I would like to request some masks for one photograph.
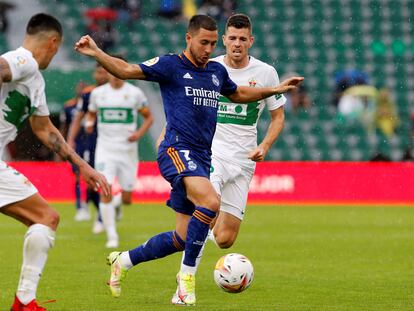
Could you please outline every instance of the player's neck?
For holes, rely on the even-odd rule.
[[[114,89],[118,89],[122,88],[123,84],[124,86],[124,81],[119,81],[121,82],[110,82],[110,86]]]
[[[31,52],[33,57],[39,65],[42,61],[44,57],[44,48],[40,47],[38,43],[37,44],[34,40],[28,39],[27,36],[23,42],[22,47],[27,50]]]
[[[198,64],[195,60],[191,53],[189,51],[185,50],[184,51],[183,53],[184,55],[195,67],[203,68],[207,65],[205,64]]]
[[[225,55],[224,58],[224,62],[228,67],[236,69],[240,69],[244,68],[248,66],[250,57],[248,55],[240,61],[233,59],[227,55]]]

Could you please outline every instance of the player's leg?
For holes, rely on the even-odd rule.
[[[102,218],[103,226],[107,235],[107,239],[106,248],[114,248],[118,247],[119,241],[118,233],[116,229],[115,212],[115,207],[112,202],[112,192],[108,196],[101,192],[100,196],[99,211]],[[111,158],[106,150],[98,148],[96,154],[96,167],[97,171],[103,174],[111,185],[115,178],[117,171],[117,163]]]
[[[97,214],[93,230],[94,233],[99,233],[99,229],[103,229],[103,224],[99,206],[100,202],[100,193],[91,188],[87,188],[86,194],[87,198],[87,203],[92,202],[96,209]],[[96,150],[96,133],[91,135],[86,134],[85,139],[85,151],[83,155],[84,160],[93,168],[95,168]]]
[[[216,157],[215,158],[213,154],[211,165],[210,174],[210,180],[219,198],[220,198],[222,189],[231,177],[229,170],[229,164]],[[201,261],[204,248],[204,245],[198,255],[196,259],[195,268],[195,273]],[[212,228],[217,218],[217,216],[210,225],[210,228]],[[185,257],[185,250],[182,256],[182,264]]]
[[[111,272],[109,284],[112,296],[116,298],[120,296],[121,292],[121,284],[125,277],[128,270],[141,263],[165,257],[176,252],[184,250],[185,244],[185,238],[182,238],[178,232],[185,234],[187,226],[191,216],[178,213],[176,213],[176,230],[161,233],[154,236],[138,247],[127,251],[110,253],[107,259],[108,263],[111,267]]]
[[[55,231],[59,222],[59,216],[38,193],[36,189],[25,176],[10,167],[4,162],[0,160],[0,212],[16,219],[29,227],[24,238],[23,257],[23,261],[15,304],[26,304],[35,299],[38,283],[45,264],[47,259],[48,251],[54,244]]]
[[[243,218],[244,218],[247,201],[249,185],[253,175],[253,171],[242,170],[238,175],[231,179],[231,182],[227,182],[221,190],[221,201],[220,212],[212,230],[212,236],[214,239],[216,244],[221,248],[228,248],[233,245],[238,235]]]
[[[137,150],[135,149],[129,152],[121,158],[119,160],[119,171],[118,175],[119,181],[122,191],[121,193],[118,193],[113,196],[113,205],[115,206],[116,220],[122,220],[122,205],[132,205],[132,192],[134,189],[136,182],[138,162],[138,157]]]
[[[208,178],[199,176],[185,176],[183,180],[188,199],[195,205],[195,210],[188,224],[185,247],[185,254],[177,279],[178,287],[177,294],[183,304],[188,305],[194,305],[196,301],[195,288],[196,260],[200,253],[203,247],[209,230],[209,226],[215,217],[219,207],[219,202],[218,197]]]

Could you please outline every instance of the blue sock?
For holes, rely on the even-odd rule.
[[[76,204],[76,208],[78,211],[81,207],[81,192],[80,183],[78,179],[76,179],[75,184],[75,190]]]
[[[100,200],[99,193],[96,191],[89,189],[87,189],[87,202],[92,201],[97,211],[98,215],[98,219],[101,223],[102,221],[102,220],[99,209],[99,204]]]
[[[185,243],[174,230],[167,232],[161,233],[151,238],[146,242],[140,246],[134,249],[129,251],[129,255],[132,263],[134,265],[144,262],[156,259],[161,258],[179,251],[184,251]]]
[[[195,267],[196,263],[196,259],[206,239],[211,221],[215,218],[216,214],[215,212],[205,208],[201,207],[196,207],[192,217],[190,220],[187,231],[187,237],[185,247],[185,256],[183,264],[187,266]]]

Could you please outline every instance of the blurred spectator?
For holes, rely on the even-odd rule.
[[[3,33],[7,32],[8,26],[9,25],[7,13],[9,9],[13,9],[15,6],[16,5],[7,2],[1,1],[0,2],[0,32],[4,32]]]
[[[139,19],[141,15],[142,1],[140,0],[109,0],[108,5],[109,8],[115,10],[117,13],[117,20],[121,22],[125,23],[129,25],[133,22]]]
[[[99,20],[96,24],[97,28],[97,30],[91,32],[91,36],[95,41],[98,46],[104,51],[106,52],[110,50],[114,45],[117,40],[118,36],[117,32],[114,29],[111,22],[103,20]]]
[[[72,98],[68,100],[64,103],[64,105],[63,109],[60,114],[60,125],[59,129],[63,137],[66,139],[67,137],[68,130],[73,119],[77,111],[77,106],[82,94],[82,90],[88,85],[85,82],[81,81],[76,85],[75,92],[75,97]]]
[[[215,19],[215,20],[220,21],[227,20],[227,18],[233,14],[236,8],[236,4],[234,0],[202,0],[201,4],[197,13],[200,14],[208,15]]]
[[[338,106],[338,117],[339,121],[347,123],[360,122],[364,125],[369,132],[373,132],[374,128],[374,119],[376,103],[378,95],[378,91],[375,87],[366,85],[357,85],[349,88],[345,91],[340,99]]]
[[[181,17],[182,15],[182,4],[180,0],[161,0],[160,3],[158,13],[159,16],[164,17],[170,19],[176,19]]]
[[[337,107],[342,96],[345,90],[353,86],[360,85],[368,85],[368,75],[364,72],[354,69],[350,69],[352,70],[347,70],[339,72],[335,75],[335,88],[333,96],[332,104]]]
[[[183,0],[183,14],[188,20],[192,18],[191,17],[197,14],[197,7],[195,1],[196,0]]]
[[[393,100],[392,100],[390,92],[386,89],[380,89],[376,106],[375,117],[375,121],[377,129],[384,135],[388,138],[392,137],[394,135],[395,131],[399,124],[399,119],[396,106]]]
[[[306,85],[302,83],[299,87],[285,94],[284,94],[286,98],[286,102],[284,106],[285,110],[288,112],[296,113],[301,110],[308,110],[311,106],[312,103],[309,97],[307,92]],[[283,75],[280,80],[282,81],[297,75],[299,74],[292,72]]]

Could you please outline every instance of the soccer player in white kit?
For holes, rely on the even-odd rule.
[[[147,98],[141,89],[112,75],[109,75],[109,82],[92,90],[86,124],[86,131],[91,131],[97,119],[98,129],[98,134],[95,158],[95,168],[105,176],[111,185],[117,176],[122,190],[122,196],[102,195],[99,205],[104,227],[107,235],[106,248],[116,248],[120,244],[116,228],[116,221],[115,207],[121,204],[129,205],[132,201],[132,192],[135,184],[138,161],[138,149],[137,142],[147,131],[153,122],[153,117],[149,108]],[[144,118],[141,125],[137,130],[137,123],[138,113]]]
[[[210,179],[221,200],[220,210],[209,237],[221,248],[230,248],[236,240],[245,212],[249,187],[254,174],[256,162],[263,161],[272,145],[282,131],[284,124],[284,104],[286,100],[283,95],[277,95],[257,102],[257,105],[232,103],[225,97],[220,98],[216,130],[212,145],[212,159]],[[227,20],[223,42],[227,53],[211,60],[221,63],[227,70],[230,77],[237,85],[255,87],[266,87],[279,84],[279,78],[275,68],[249,55],[248,52],[254,41],[252,34],[252,25],[249,17],[243,14],[235,14]],[[266,135],[261,143],[257,146],[257,123],[265,107],[270,111],[271,120]],[[182,304],[176,292],[172,299],[172,304]],[[198,265],[203,254],[201,251],[195,265]]]
[[[58,50],[62,40],[62,28],[60,23],[52,16],[41,13],[33,16],[28,23],[22,47],[4,54],[0,56],[0,154],[2,154],[7,144],[14,139],[25,121],[29,119],[34,134],[47,146],[56,152],[64,159],[78,166],[83,177],[88,184],[96,188],[100,185],[105,193],[109,192],[109,186],[103,176],[95,171],[75,153],[64,140],[58,129],[51,123],[45,95],[45,82],[39,70],[46,69]],[[36,293],[39,281],[48,256],[49,249],[54,245],[55,231],[59,222],[59,214],[51,208],[32,183],[24,176],[0,160],[0,212],[16,219],[29,227],[24,237],[23,254],[23,262],[18,286],[15,299],[11,311],[36,311],[47,310],[36,303]]]

